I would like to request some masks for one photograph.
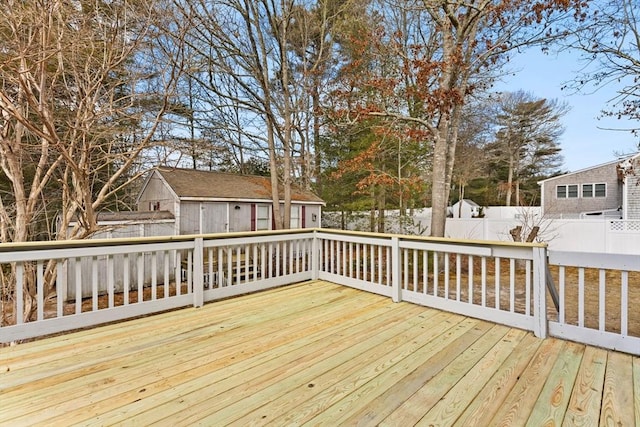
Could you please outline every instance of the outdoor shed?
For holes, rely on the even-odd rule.
[[[470,199],[462,199],[457,202],[452,206],[450,208],[450,213],[453,218],[475,218],[479,217],[481,207],[477,203]]]
[[[243,175],[209,171],[163,167],[159,167],[149,173],[144,182],[137,200],[137,211],[149,211],[162,210],[169,211],[175,218],[176,235],[227,232],[237,232],[273,229],[273,215],[270,178],[263,176]],[[304,228],[319,227],[321,222],[321,209],[324,204],[323,200],[312,192],[292,184],[291,219],[291,228]],[[285,205],[282,196],[280,202],[281,208]]]

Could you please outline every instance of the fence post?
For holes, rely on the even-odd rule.
[[[392,298],[393,302],[401,302],[402,300],[401,290],[400,269],[400,258],[399,237],[391,237],[391,252],[392,260],[391,264],[392,272],[391,270],[392,278]]]
[[[319,244],[317,234],[317,230],[314,230],[313,233],[311,262],[312,274],[312,280],[317,280],[319,276]]]
[[[198,237],[194,239],[193,262],[193,296],[194,300],[193,301],[194,307],[199,307],[203,306],[204,300],[204,267],[203,244],[203,237]]]
[[[534,320],[534,333],[536,337],[543,338],[547,338],[547,328],[548,324],[547,319],[546,296],[546,276],[547,264],[546,247],[533,247],[533,290],[534,306],[533,310]]]

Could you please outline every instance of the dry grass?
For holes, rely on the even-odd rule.
[[[621,329],[622,281],[621,272],[605,270],[605,290],[603,303],[605,307],[605,330],[619,333]],[[600,289],[600,272],[596,269],[584,269],[584,323],[587,327],[597,329],[599,325]],[[628,318],[628,335],[640,337],[640,312],[637,308],[640,304],[640,272],[630,272],[627,279],[628,289],[626,306]],[[578,293],[579,287],[579,268],[565,268],[565,322],[574,325],[578,325],[579,303]],[[551,267],[556,287],[559,287],[559,279],[558,267]]]

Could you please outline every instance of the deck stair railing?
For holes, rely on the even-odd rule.
[[[390,297],[395,301],[407,301],[528,330],[543,338],[549,334],[640,354],[640,335],[629,307],[640,286],[637,281],[638,257],[592,257],[571,265],[576,256],[550,252],[551,268],[547,264],[548,251],[544,245],[428,238],[412,236],[351,232],[322,229],[304,229],[268,232],[13,244],[0,244],[0,344],[187,306],[199,307],[205,302],[312,279],[321,279]],[[571,304],[572,276],[562,276],[563,272],[575,265],[622,271],[619,285],[609,285],[609,273],[604,273],[599,285],[600,304],[595,308],[600,324],[592,325],[589,280],[577,283],[576,310]],[[546,286],[555,282],[559,293],[558,310]],[[605,292],[616,288],[618,303]],[[617,313],[614,329],[608,316]]]

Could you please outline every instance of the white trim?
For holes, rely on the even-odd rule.
[[[625,174],[622,178],[622,220],[628,220],[628,186],[627,177]]]
[[[145,178],[140,190],[136,198],[136,207],[140,202],[140,198],[141,196],[144,192],[151,178],[156,171],[157,170],[150,170]]]
[[[607,253],[585,252],[580,252],[558,251],[551,250],[547,252],[549,264],[563,266],[602,269],[607,269],[629,271],[640,271],[640,255]]]

